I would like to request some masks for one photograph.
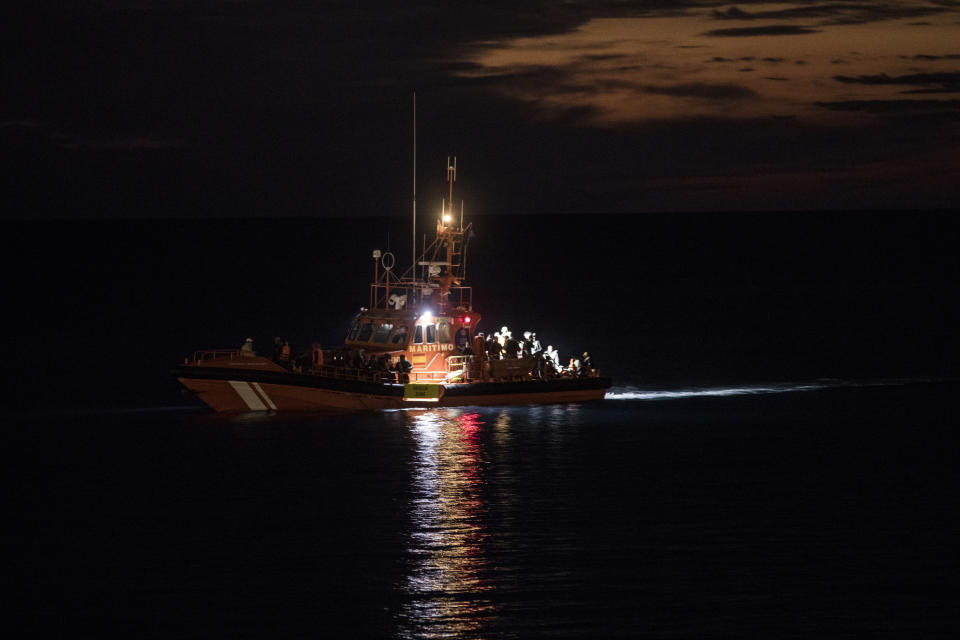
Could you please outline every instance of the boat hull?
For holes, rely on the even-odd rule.
[[[182,384],[208,406],[219,412],[279,411],[297,411],[304,412],[377,410],[407,408],[413,406],[452,406],[540,404],[578,402],[601,400],[610,386],[610,378],[594,377],[581,379],[567,378],[545,381],[495,382],[435,385],[437,393],[431,398],[405,398],[405,385],[323,377],[285,372],[187,366],[178,367],[174,373]]]

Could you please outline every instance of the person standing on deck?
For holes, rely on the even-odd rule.
[[[532,331],[531,336],[531,354],[535,356],[543,351],[542,345],[538,338],[536,333]]]
[[[589,353],[585,351],[582,356],[581,361],[580,359],[579,377],[585,377],[589,375],[593,372],[593,363],[592,358]]]
[[[502,347],[499,333],[495,332],[487,344],[489,356],[491,360],[499,360],[501,357]]]
[[[546,369],[548,374],[552,377],[560,372],[559,355],[552,345],[549,345],[544,353],[545,361],[547,365]]]
[[[523,338],[521,342],[522,353],[522,357],[525,358],[531,357],[533,354],[532,332],[528,331],[523,331]]]
[[[510,335],[509,333],[504,346],[505,356],[506,358],[515,359],[519,357],[520,345],[518,341]]]
[[[408,361],[406,359],[404,354],[400,354],[399,361],[395,364],[394,369],[398,374],[399,382],[405,384],[409,382],[409,374],[412,368],[412,364]]]

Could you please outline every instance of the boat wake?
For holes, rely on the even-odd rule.
[[[705,397],[721,397],[777,394],[854,387],[901,386],[935,381],[932,379],[918,379],[849,380],[828,379],[805,382],[793,382],[714,387],[710,386],[667,389],[645,389],[631,386],[625,387],[614,387],[606,394],[605,399],[610,400],[666,400]]]

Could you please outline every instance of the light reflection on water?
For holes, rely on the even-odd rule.
[[[497,614],[497,607],[489,596],[493,587],[488,546],[490,534],[486,527],[483,468],[486,462],[479,432],[486,425],[479,414],[458,410],[433,410],[410,414],[409,426],[415,443],[412,485],[411,527],[409,552],[413,559],[402,589],[410,600],[400,610],[400,636],[407,638],[451,637],[482,634]],[[504,412],[497,421],[496,431],[501,434],[509,424],[509,416]]]

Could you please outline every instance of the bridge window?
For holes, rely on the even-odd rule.
[[[378,326],[373,338],[373,343],[386,343],[388,337],[393,328],[393,323],[383,323]]]
[[[436,343],[436,326],[431,324],[426,326],[426,344],[432,344]]]
[[[400,345],[405,343],[407,336],[407,325],[403,324],[398,325],[391,338],[390,337],[390,342],[395,345]]]
[[[438,326],[438,342],[443,343],[451,343],[451,328],[449,323],[443,320]]]
[[[423,326],[418,324],[415,328],[414,338],[413,342],[416,344],[423,344]]]
[[[373,331],[373,325],[370,321],[363,324],[358,337],[357,340],[361,342],[365,342],[369,341]]]
[[[360,327],[359,321],[354,321],[351,326],[348,335],[347,339],[351,341],[355,340],[359,331]]]

